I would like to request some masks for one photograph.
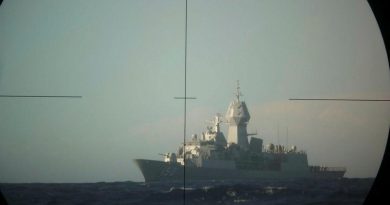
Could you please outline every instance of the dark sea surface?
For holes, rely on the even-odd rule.
[[[31,205],[36,204],[183,204],[185,196],[185,204],[261,204],[268,205],[287,204],[291,205],[298,204],[323,205],[328,204],[341,204],[345,205],[362,204],[370,189],[374,179],[350,179],[328,180],[299,180],[277,181],[268,181],[244,183],[234,182],[216,182],[186,183],[185,189],[183,189],[183,183],[172,184],[162,183],[147,184],[138,182],[129,182],[69,183],[1,183],[0,186],[1,191],[10,205],[15,204]]]

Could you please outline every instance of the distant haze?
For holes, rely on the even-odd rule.
[[[131,160],[135,158],[160,159],[158,153],[175,152],[183,139],[183,101],[172,98],[184,95],[184,43],[185,1],[104,0],[56,1],[49,0],[21,1],[5,0],[0,8],[0,94],[31,95],[83,95],[82,99],[48,99],[0,98],[0,182],[57,182],[144,181],[141,173]],[[201,133],[216,112],[225,114],[238,80],[251,116],[248,128],[249,132],[257,132],[264,142],[294,145],[307,152],[310,164],[347,167],[346,177],[375,177],[381,162],[390,123],[390,102],[350,102],[288,101],[289,98],[349,98],[390,99],[390,78],[385,48],[376,20],[367,2],[363,0],[294,1],[222,0],[188,0],[188,95],[198,97],[188,102],[188,138],[194,133]]]

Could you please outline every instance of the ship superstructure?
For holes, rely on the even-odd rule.
[[[204,180],[249,180],[272,179],[303,178],[321,177],[322,178],[342,178],[347,170],[342,167],[329,167],[309,166],[306,152],[298,150],[296,146],[287,147],[282,145],[269,144],[263,147],[263,140],[256,137],[247,138],[251,135],[256,135],[247,132],[247,125],[250,119],[250,114],[245,102],[239,99],[241,95],[238,83],[235,98],[230,104],[226,113],[225,119],[218,113],[211,122],[213,126],[209,126],[200,135],[194,134],[191,140],[181,145],[176,153],[169,153],[163,154],[164,158],[163,161],[150,160],[144,159],[136,159],[135,161],[141,170],[146,182],[159,181],[179,181],[184,179],[189,181]],[[228,124],[228,133],[226,138],[221,129],[222,122]]]

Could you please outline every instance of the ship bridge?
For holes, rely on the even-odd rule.
[[[244,101],[241,101],[240,98],[242,95],[240,91],[239,82],[237,81],[237,88],[235,95],[236,99],[230,103],[226,115],[227,122],[229,127],[228,128],[228,143],[229,145],[234,144],[236,144],[240,146],[240,148],[244,149],[248,149],[248,140],[247,125],[250,119],[250,115],[247,107]]]

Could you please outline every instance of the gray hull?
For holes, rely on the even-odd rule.
[[[292,171],[286,170],[275,171],[259,170],[226,169],[218,168],[192,167],[194,166],[185,167],[185,177],[186,181],[220,180],[234,180],[232,181],[240,180],[244,181],[251,180],[287,179],[308,178],[342,178],[345,172],[346,171],[319,171],[313,172],[308,169],[302,170],[296,170]],[[166,182],[183,181],[184,177],[184,167],[176,163],[169,163],[155,160],[137,159],[134,161],[140,169],[145,179],[145,182],[161,182],[168,181]]]

